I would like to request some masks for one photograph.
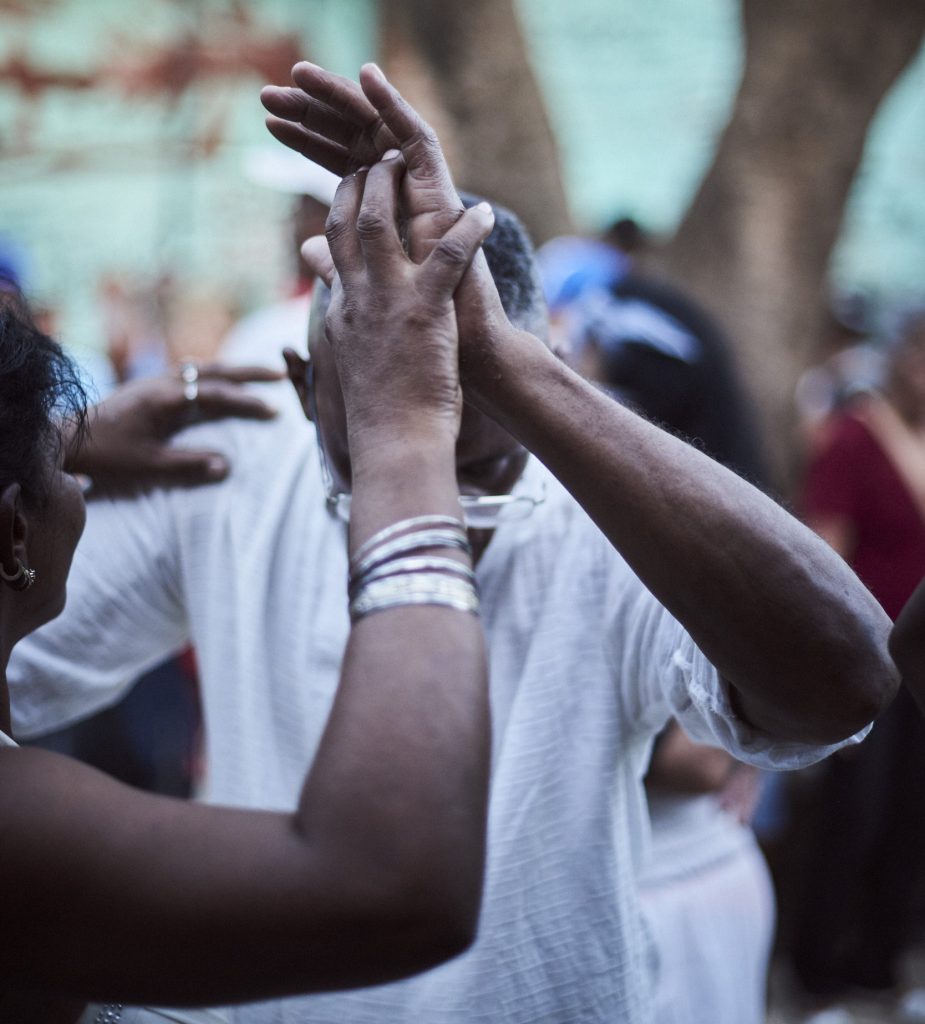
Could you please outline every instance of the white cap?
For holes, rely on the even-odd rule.
[[[246,178],[256,184],[293,195],[307,195],[328,206],[332,203],[340,178],[307,158],[280,144],[269,147],[256,147],[247,151],[244,160],[244,173]]]

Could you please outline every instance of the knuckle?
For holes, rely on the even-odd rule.
[[[359,238],[365,240],[378,238],[383,234],[385,226],[384,218],[376,211],[366,208],[362,208],[359,213],[356,222],[356,231]]]
[[[325,225],[325,234],[328,240],[331,241],[339,239],[348,231],[349,225],[348,219],[340,212],[332,209],[327,218]]]
[[[469,262],[470,252],[462,239],[455,236],[441,238],[434,251],[436,256],[441,262],[455,266],[465,265]]]

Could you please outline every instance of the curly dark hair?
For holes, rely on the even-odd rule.
[[[22,295],[8,293],[0,297],[0,488],[16,481],[21,486],[24,502],[34,508],[42,508],[48,496],[49,458],[59,454],[62,443],[78,444],[85,431],[87,394],[76,366],[57,343],[36,328]]]
[[[482,247],[506,314],[517,326],[545,340],[548,334],[548,314],[536,254],[530,237],[521,221],[511,210],[475,194],[461,191],[459,195],[465,207],[469,208],[483,201],[491,202],[496,224]]]

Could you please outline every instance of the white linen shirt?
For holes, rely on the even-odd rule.
[[[392,1024],[641,1022],[648,1020],[646,944],[638,910],[635,879],[647,828],[641,781],[652,735],[674,714],[695,739],[725,746],[756,765],[785,768],[799,766],[828,752],[770,740],[737,722],[714,670],[678,623],[659,605],[570,496],[550,476],[546,500],[529,519],[499,527],[477,568],[490,661],[493,755],[486,889],[478,940],[468,953],[420,977],[388,986],[237,1008],[233,1021]],[[195,427],[182,442],[225,451],[234,470],[225,482],[192,490],[158,490],[134,500],[94,501],[75,560],[65,615],[17,647],[10,672],[16,735],[22,738],[65,725],[118,699],[136,677],[190,640],[199,658],[207,744],[204,801],[253,808],[292,809],[329,713],[348,631],[346,529],[325,510],[313,429],[287,394],[276,385],[272,396],[284,410],[274,423],[232,422]],[[549,474],[533,459],[527,478]]]

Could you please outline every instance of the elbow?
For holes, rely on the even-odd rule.
[[[856,662],[837,676],[829,689],[830,699],[827,703],[828,714],[818,716],[816,742],[829,744],[839,742],[859,732],[871,723],[892,703],[900,683],[899,673],[884,644],[880,644],[867,658]]]
[[[446,962],[466,952],[475,943],[478,933],[483,884],[483,870],[480,862],[478,865],[459,865],[451,872],[436,870],[431,866],[425,875],[418,871],[410,883],[396,897],[396,914],[414,922],[409,932],[420,959],[416,970],[425,970]]]

